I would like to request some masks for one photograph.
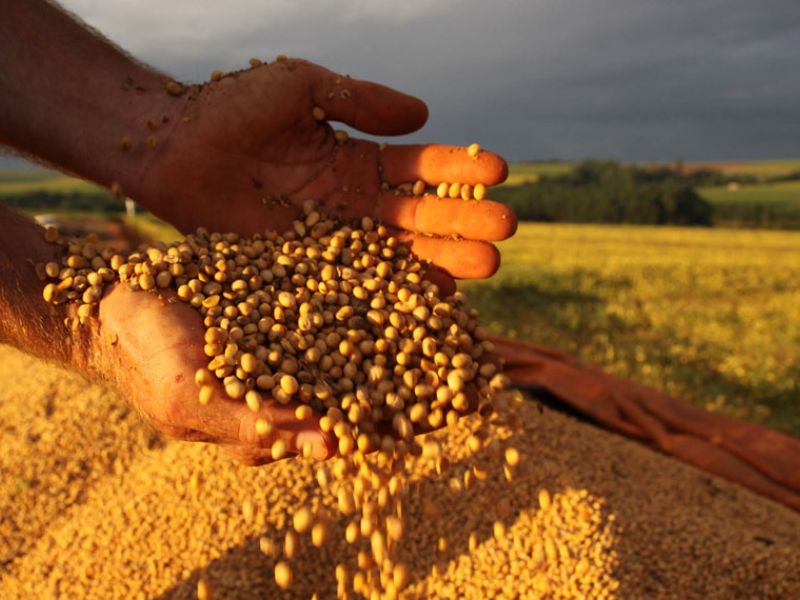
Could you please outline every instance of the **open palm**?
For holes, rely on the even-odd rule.
[[[388,145],[382,148],[375,142],[353,138],[338,142],[328,120],[340,121],[369,134],[394,135],[417,131],[427,119],[427,109],[421,101],[380,85],[341,76],[307,61],[287,60],[228,75],[220,80],[189,89],[184,95],[185,105],[167,140],[159,145],[145,172],[137,199],[185,232],[200,226],[249,234],[269,229],[286,229],[307,200],[316,201],[323,211],[344,217],[373,216],[404,231],[400,234],[416,255],[457,278],[489,277],[500,264],[497,252],[490,242],[507,238],[517,229],[514,215],[507,207],[490,201],[472,202],[397,194],[381,188],[383,181],[392,187],[421,179],[433,188],[442,181],[491,185],[503,181],[508,169],[500,156],[484,151],[472,159],[463,148],[435,145]],[[314,107],[321,107],[326,115],[321,121],[312,114]]]
[[[198,402],[198,388],[194,380],[194,373],[209,362],[202,352],[203,327],[202,318],[195,309],[179,301],[171,302],[153,294],[131,291],[126,285],[117,285],[101,300],[99,316],[100,330],[94,354],[100,368],[107,378],[111,373],[116,387],[143,415],[159,431],[171,437],[186,440],[213,442],[222,445],[228,453],[241,462],[254,465],[271,461],[270,447],[278,439],[284,439],[290,453],[297,453],[304,443],[311,443],[314,457],[321,459],[330,457],[336,449],[334,436],[319,431],[318,419],[297,420],[294,411],[296,404],[283,405],[266,396],[259,413],[255,413],[242,402],[228,399],[221,383],[215,383],[215,395],[206,406]],[[267,436],[257,436],[255,422],[260,417],[273,424],[273,432]]]

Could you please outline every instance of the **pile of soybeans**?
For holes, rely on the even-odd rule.
[[[213,402],[214,385],[257,411],[267,392],[283,403],[295,402],[298,420],[315,413],[338,440],[338,456],[324,464],[302,454],[257,470],[234,465],[216,447],[165,442],[151,432],[122,400],[71,375],[4,348],[0,376],[11,381],[0,402],[0,475],[5,485],[0,492],[0,590],[3,598],[233,598],[278,597],[305,598],[788,598],[800,595],[800,517],[786,508],[538,405],[511,391],[488,357],[492,350],[461,295],[441,297],[438,288],[421,277],[423,269],[385,229],[367,219],[354,226],[332,222],[309,206],[290,232],[248,238],[200,231],[175,245],[157,245],[123,257],[97,247],[92,240],[69,241],[63,264],[45,264],[47,300],[80,302],[78,320],[90,319],[104,286],[118,280],[144,292],[161,293],[170,288],[203,316],[208,366],[197,373],[199,402]],[[259,434],[271,440],[271,423],[258,423]],[[273,458],[284,458],[287,448],[272,444]]]

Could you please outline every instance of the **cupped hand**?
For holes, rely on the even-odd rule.
[[[153,427],[166,435],[183,440],[213,442],[221,445],[235,459],[251,466],[272,462],[271,446],[278,439],[285,441],[289,454],[298,454],[305,444],[311,444],[313,457],[320,459],[330,458],[336,450],[336,441],[332,434],[321,432],[317,418],[298,420],[295,415],[296,404],[283,405],[266,396],[258,413],[252,411],[244,402],[228,399],[220,382],[215,384],[215,394],[206,406],[198,401],[198,387],[194,380],[195,372],[209,362],[202,349],[204,329],[201,315],[189,305],[148,293],[132,291],[121,283],[109,291],[100,303],[98,322],[93,348],[95,367],[101,377],[111,380],[121,394],[137,408]],[[267,436],[257,435],[255,423],[260,417],[273,425],[273,431]]]
[[[499,266],[499,254],[491,243],[511,236],[517,227],[513,212],[502,204],[486,200],[439,199],[434,193],[418,196],[384,189],[422,180],[432,189],[442,182],[494,185],[506,179],[507,164],[494,153],[482,151],[473,159],[464,148],[436,145],[384,145],[358,138],[338,139],[329,121],[338,121],[371,135],[397,135],[417,131],[427,120],[427,108],[420,100],[380,85],[340,75],[307,61],[290,59],[231,74],[218,81],[188,88],[179,99],[181,110],[173,119],[167,139],[158,142],[143,173],[136,198],[151,210],[186,233],[200,226],[219,231],[235,231],[245,234],[290,227],[305,201],[315,201],[324,212],[344,217],[371,216],[402,230],[400,234],[419,258],[426,260],[455,278],[479,278],[491,276]]]

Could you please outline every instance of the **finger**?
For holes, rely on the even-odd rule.
[[[322,68],[322,73],[313,89],[315,103],[325,111],[327,119],[343,122],[365,133],[377,135],[397,135],[410,133],[421,128],[427,120],[428,110],[424,102],[414,97],[376,83],[344,77]]]
[[[378,207],[378,215],[384,222],[406,230],[444,236],[457,235],[471,240],[499,241],[512,236],[516,230],[517,222],[514,212],[508,206],[492,201],[466,201],[459,199],[444,199],[430,194],[418,197],[410,196],[395,196],[392,192],[382,194]]]
[[[466,147],[428,144],[430,145],[388,145],[380,152],[380,159],[383,171],[383,180],[395,187],[403,183],[421,180],[432,186],[437,185],[441,182],[456,182],[460,183],[494,185],[501,183],[507,178],[508,168],[504,159],[495,153],[482,149],[475,158],[468,155]]]
[[[263,399],[260,410],[254,413],[244,402],[228,399],[220,388],[206,405],[195,403],[183,420],[191,428],[205,433],[211,439],[232,445],[240,445],[246,448],[268,450],[279,439],[285,441],[288,453],[299,454],[304,444],[311,444],[313,457],[322,460],[331,457],[336,446],[332,434],[323,432],[319,427],[319,417],[315,415],[308,419],[298,420],[295,415],[296,403],[283,405],[270,398]],[[272,433],[266,436],[259,435],[256,429],[256,422],[260,418],[271,424]]]
[[[454,278],[461,279],[487,278],[494,274],[499,267],[500,261],[499,253],[493,245],[484,241],[457,240],[422,236],[408,232],[398,232],[397,237],[409,246],[413,254],[422,260],[429,261],[438,268]]]

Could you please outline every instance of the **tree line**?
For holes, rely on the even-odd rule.
[[[589,161],[578,164],[572,172],[558,176],[542,177],[539,181],[497,188],[492,197],[512,207],[520,220],[555,222],[662,224],[709,226],[713,224],[713,206],[698,195],[691,184],[675,172],[663,170],[649,170],[608,161]]]
[[[584,161],[567,174],[541,177],[538,181],[496,188],[493,192],[493,198],[510,206],[522,221],[701,226],[720,225],[746,227],[800,228],[800,207],[772,206],[768,204],[737,204],[713,205],[698,194],[696,188],[702,186],[724,185],[732,181],[743,182],[743,178],[738,176],[734,178],[719,171],[709,170],[684,171],[679,167],[642,167],[622,164],[612,161]]]

